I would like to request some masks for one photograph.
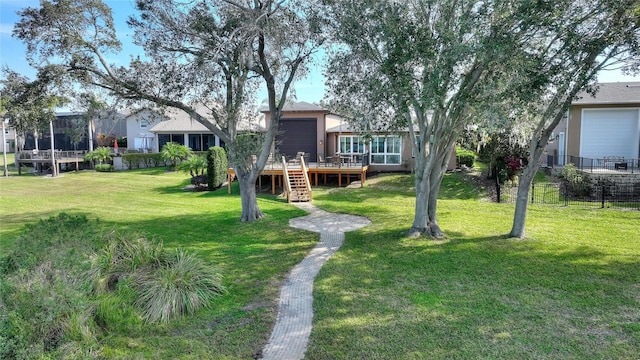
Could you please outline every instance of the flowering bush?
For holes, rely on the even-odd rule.
[[[527,164],[526,159],[514,155],[510,155],[503,158],[502,161],[498,161],[498,176],[501,183],[507,180],[513,181],[515,178]]]
[[[509,170],[510,175],[511,174],[515,174],[520,171],[523,167],[523,163],[521,158],[514,156],[507,156],[505,159],[505,163]]]

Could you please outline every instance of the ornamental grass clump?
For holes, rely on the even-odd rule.
[[[117,235],[100,254],[93,258],[93,290],[100,293],[122,289],[132,289],[134,293],[134,304],[139,310],[144,321],[151,323],[166,322],[181,315],[191,314],[200,309],[208,306],[215,297],[225,292],[220,274],[217,269],[208,265],[192,253],[181,250],[170,252],[164,249],[161,243],[155,244],[142,237],[133,240]]]
[[[106,230],[99,221],[90,221],[84,216],[63,214],[41,221],[27,227],[26,231],[16,239],[14,248],[0,253],[0,359],[97,358],[103,341],[113,336],[135,336],[152,328],[148,323],[166,322],[179,316],[192,313],[211,304],[212,298],[224,292],[220,274],[194,254],[181,250],[169,251],[158,242],[150,241],[138,235]]]
[[[178,250],[166,256],[158,267],[150,271],[143,270],[136,273],[134,283],[138,293],[138,297],[135,303],[142,311],[144,320],[153,323],[162,322],[164,323],[175,317],[191,314],[200,309],[208,306],[215,297],[225,291],[222,285],[222,279],[219,272],[207,265],[193,254],[182,250]]]

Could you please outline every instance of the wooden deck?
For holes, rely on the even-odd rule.
[[[321,178],[326,185],[328,175],[337,175],[338,179],[338,186],[342,187],[343,177],[345,178],[346,184],[350,184],[352,176],[360,181],[360,186],[363,186],[366,180],[366,174],[368,170],[368,165],[352,164],[341,164],[340,166],[329,164],[310,162],[307,166],[307,173],[309,180],[313,186],[318,186]],[[259,178],[259,186],[262,187],[262,176],[270,177],[271,183],[271,193],[276,194],[276,187],[283,187],[283,170],[282,165],[276,163],[265,166]],[[229,168],[227,172],[228,176],[228,192],[231,193],[231,183],[235,178],[235,172],[233,168]],[[299,165],[288,165],[287,168],[299,168]]]
[[[19,152],[16,157],[15,162],[17,166],[19,176],[21,173],[21,168],[20,164],[23,163],[36,164],[41,166],[47,164],[52,166],[51,154],[51,150],[41,150],[37,152],[27,151]],[[79,164],[84,162],[84,151],[55,151],[54,156],[55,165],[59,174],[60,170],[60,165],[74,163],[76,164],[76,170],[79,170]]]

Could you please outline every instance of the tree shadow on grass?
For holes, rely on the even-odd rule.
[[[379,232],[374,236],[369,233],[351,233],[335,258],[329,261],[316,281],[315,298],[323,300],[314,302],[314,328],[307,356],[316,360],[334,354],[347,354],[342,358],[397,358],[427,355],[431,358],[560,358],[579,356],[587,358],[620,358],[637,354],[640,349],[640,331],[630,325],[640,317],[637,303],[640,293],[636,278],[640,278],[640,257],[620,256],[596,245],[572,244],[550,244],[540,241],[516,241],[503,235],[480,237],[451,234],[446,242],[405,238],[392,230]]]

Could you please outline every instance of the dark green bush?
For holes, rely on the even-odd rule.
[[[589,196],[591,192],[592,188],[592,184],[590,179],[587,175],[582,173],[577,170],[573,163],[568,163],[563,169],[560,176],[561,176],[564,186],[569,195],[578,197]]]
[[[473,151],[465,149],[458,147],[456,150],[456,165],[459,166],[464,165],[470,168],[472,168],[477,157],[477,156]]]
[[[98,172],[109,172],[113,171],[113,166],[110,164],[99,164],[95,166],[95,170]]]
[[[226,152],[222,147],[215,146],[210,148],[207,153],[207,180],[208,190],[212,191],[220,187],[226,180],[227,175],[228,163]]]

